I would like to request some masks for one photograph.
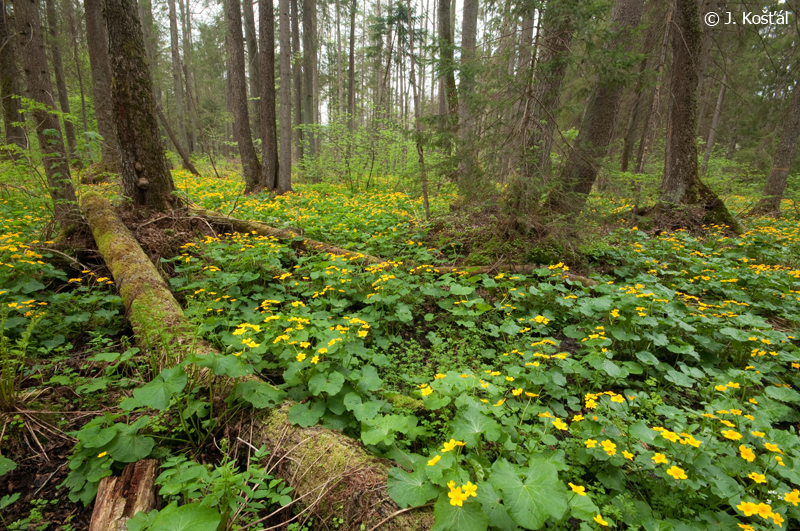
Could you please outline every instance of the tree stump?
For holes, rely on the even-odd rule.
[[[98,487],[98,492],[90,524],[89,531],[122,531],[127,529],[127,520],[140,511],[148,512],[155,507],[154,479],[158,464],[157,460],[151,459],[145,459],[127,465],[119,477],[111,476],[106,477],[101,480]]]

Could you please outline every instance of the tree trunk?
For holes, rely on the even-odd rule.
[[[340,0],[335,0],[336,46],[336,74],[337,80],[336,107],[336,112],[337,120],[344,112],[345,106],[344,102],[342,60],[341,18],[341,9]]]
[[[225,0],[225,16],[227,28],[227,36],[228,54],[230,65],[230,96],[234,117],[234,135],[238,145],[240,157],[242,162],[246,195],[260,191],[261,175],[261,167],[255,151],[251,135],[247,96],[245,76],[244,46],[243,42],[241,10],[239,0]]]
[[[186,107],[187,111],[186,120],[186,149],[189,154],[194,153],[196,142],[196,111],[193,99],[191,96],[192,77],[191,73],[192,45],[191,20],[190,5],[188,1],[184,4],[184,0],[179,0],[178,6],[181,14],[183,41],[183,60],[182,65],[183,79],[185,84],[183,88],[186,99]]]
[[[442,109],[440,106],[440,114],[445,114],[447,127],[450,133],[454,133],[457,126],[458,99],[455,78],[454,43],[453,36],[453,29],[451,25],[451,0],[439,0],[438,21],[438,28],[440,63],[440,71],[443,77],[444,97],[447,107],[446,113],[442,113]]]
[[[4,127],[7,144],[14,144],[23,149],[27,149],[27,141],[24,130],[20,124],[24,122],[24,117],[21,112],[21,106],[19,98],[15,97],[20,95],[19,76],[16,59],[16,43],[18,38],[15,33],[14,19],[9,9],[4,6],[2,19],[0,21],[0,96],[2,100]]]
[[[260,41],[259,68],[262,89],[259,108],[261,113],[262,163],[262,186],[271,191],[277,189],[280,195],[291,189],[290,182],[288,187],[279,187],[279,163],[276,108],[274,10],[272,0],[259,1],[259,37]],[[290,86],[290,80],[282,77],[281,82],[285,80]],[[289,159],[291,165],[291,155]]]
[[[188,153],[179,142],[172,130],[161,108],[156,106],[156,112],[159,119],[166,132],[168,137],[175,147],[183,162],[184,168],[191,172],[193,175],[200,176],[199,172],[193,164]]]
[[[637,81],[635,100],[629,118],[623,143],[623,147],[621,159],[621,172],[627,172],[634,146],[636,133],[640,120],[640,111],[642,102],[645,96],[643,89],[644,88],[641,76],[646,69],[647,63],[647,59],[643,59],[640,65],[639,73],[641,78]]]
[[[63,233],[69,233],[79,221],[81,216],[76,200],[76,195],[71,178],[69,165],[58,118],[54,111],[53,89],[46,56],[45,45],[39,13],[39,3],[34,0],[14,0],[13,4],[21,61],[30,98],[42,106],[32,112],[34,119],[50,195],[53,201],[54,215],[55,220],[60,226]]]
[[[103,166],[118,172],[120,157],[119,145],[117,135],[117,125],[114,119],[113,105],[111,91],[111,72],[110,59],[108,55],[108,37],[103,9],[103,0],[84,0],[84,5],[86,17],[86,31],[92,77],[92,83],[98,131],[103,139],[101,145],[101,154]]]
[[[69,24],[73,51],[73,58],[75,62],[76,72],[78,80],[80,94],[84,139],[86,141],[86,133],[88,133],[88,125],[84,86],[83,81],[83,76],[79,54],[78,35],[78,28],[75,21],[73,0],[67,0],[65,5],[67,6],[67,19]]]
[[[140,511],[147,513],[154,509],[156,499],[154,482],[158,468],[158,459],[144,459],[125,466],[120,476],[106,476],[100,480],[89,529],[89,531],[103,531],[127,528],[127,521]]]
[[[48,34],[49,34],[49,44],[58,93],[59,105],[63,114],[64,129],[69,152],[69,156],[77,158],[77,142],[74,125],[71,119],[70,113],[69,96],[67,92],[66,81],[64,73],[63,63],[58,35],[58,30],[59,22],[54,3],[54,0],[45,0],[46,6]],[[75,160],[77,166],[82,166],[79,160]]]
[[[600,162],[612,140],[613,131],[623,92],[624,84],[619,81],[620,73],[612,70],[601,74],[589,99],[579,131],[560,176],[558,184],[548,195],[547,208],[552,211],[560,213],[578,213],[583,209],[596,179]],[[619,42],[632,42],[632,33],[639,24],[645,0],[617,0],[612,17],[612,29],[614,33],[611,41],[606,44],[607,49],[615,49]]]
[[[152,80],[147,62],[142,31],[136,8],[135,0],[106,0],[105,9],[109,40],[109,53],[113,83],[112,90],[114,117],[117,127],[118,139],[121,152],[121,175],[123,194],[133,200],[134,205],[143,206],[156,211],[164,211],[180,206],[180,201],[173,194],[175,188],[160,138],[153,97]]]
[[[780,205],[787,182],[792,163],[797,149],[798,137],[800,137],[800,80],[797,80],[792,93],[792,98],[786,115],[784,119],[782,132],[769,175],[765,184],[760,201],[752,211],[750,215],[761,215],[768,214],[774,217],[780,217]]]
[[[306,128],[304,132],[305,146],[305,154],[312,162],[315,157],[315,136],[312,128],[315,123],[314,84],[314,71],[316,52],[316,39],[314,23],[316,4],[315,0],[303,0],[302,8],[303,44],[303,124]]]
[[[298,0],[290,0],[291,4],[292,54],[292,74],[294,94],[294,120],[296,151],[296,160],[301,161],[304,156],[304,134],[301,126],[303,125],[303,108],[304,104],[303,95],[303,77],[301,55],[301,49],[299,27],[299,19]]]
[[[668,131],[666,160],[658,209],[674,217],[683,216],[686,206],[698,207],[696,216],[705,223],[726,224],[736,231],[740,228],[721,200],[700,179],[698,173],[698,150],[696,137],[697,125],[697,93],[699,78],[698,55],[700,51],[702,32],[700,26],[701,17],[697,0],[676,0],[675,15],[676,29],[673,33],[672,46],[673,58],[671,84],[670,127]],[[678,218],[680,224],[693,221],[689,218],[686,222]]]
[[[280,127],[280,140],[278,188],[284,191],[291,190],[292,145],[292,107],[291,103],[292,95],[292,74],[291,61],[292,51],[290,47],[290,8],[296,15],[296,0],[280,0],[279,7],[280,55],[280,108],[281,112]],[[291,34],[296,30],[296,17],[292,25]],[[300,107],[296,105],[296,111],[299,115]]]
[[[152,9],[152,4],[151,0],[139,0],[138,4],[138,8],[144,41],[145,48],[151,73],[158,68],[160,57],[158,33],[155,24]],[[162,91],[158,84],[153,81],[153,95],[156,108],[163,108],[162,99]],[[167,144],[165,140],[164,145],[166,150]]]
[[[459,166],[459,189],[460,193],[470,198],[485,194],[486,190],[475,162],[477,158],[477,148],[474,137],[474,102],[476,59],[476,40],[479,5],[478,0],[464,0],[463,9],[461,47],[461,64],[459,94],[460,105],[459,110],[460,123],[459,132],[463,153]]]
[[[348,73],[348,103],[347,107],[348,117],[348,128],[351,138],[354,133],[355,123],[355,58],[354,54],[355,44],[355,22],[357,6],[357,0],[352,0],[350,11],[350,35],[349,50]]]
[[[170,44],[172,64],[173,87],[177,121],[177,136],[179,141],[183,146],[187,146],[186,139],[186,116],[182,76],[182,69],[179,45],[179,41],[175,0],[168,0],[170,33]]]
[[[247,48],[248,67],[250,86],[251,113],[253,125],[254,136],[256,139],[261,138],[262,132],[260,105],[261,89],[260,84],[262,79],[260,69],[259,49],[258,42],[256,35],[256,28],[253,4],[253,0],[242,0],[246,44]]]
[[[723,78],[713,117],[708,137],[706,144],[704,157],[700,173],[702,176],[706,175],[711,154],[714,146],[717,129],[723,103],[727,87],[727,72]]]
[[[430,213],[428,193],[428,186],[424,154],[421,117],[421,109],[420,96],[416,84],[415,64],[414,53],[414,31],[412,21],[410,0],[406,0],[408,29],[410,65],[410,84],[413,92],[416,136],[416,145],[420,167],[420,175],[423,198],[423,202],[426,219],[430,219]],[[475,10],[475,17],[477,20],[477,7]]]

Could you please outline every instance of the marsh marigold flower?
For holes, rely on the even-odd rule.
[[[741,457],[749,462],[753,462],[756,456],[752,450],[748,447],[744,445],[740,445],[739,448]]]
[[[742,436],[741,434],[733,430],[723,430],[722,433],[724,437],[734,441],[739,440],[743,437]]]
[[[438,462],[441,458],[441,456],[439,455],[437,455],[435,456],[427,462],[427,466],[433,466],[438,463]]]
[[[677,480],[683,480],[688,478],[684,470],[678,467],[673,465],[670,469],[667,470],[667,474],[671,476]]]
[[[660,464],[666,464],[670,461],[667,460],[665,455],[661,453],[655,453],[655,454],[652,459],[655,463]]]
[[[586,490],[584,486],[581,486],[570,483],[568,483],[573,492],[581,496],[586,496],[585,490]]]
[[[606,522],[600,514],[599,514],[594,517],[594,521],[602,526],[607,526],[609,525],[607,521]]]
[[[754,482],[759,483],[766,483],[766,480],[765,475],[754,472],[751,472],[748,476],[748,478],[752,479]]]

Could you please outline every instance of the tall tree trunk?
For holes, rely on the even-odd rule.
[[[420,96],[416,84],[415,64],[414,53],[414,32],[411,14],[411,9],[410,0],[406,0],[409,45],[410,67],[410,83],[413,93],[416,136],[416,145],[420,167],[420,174],[423,197],[423,202],[426,218],[430,219],[430,213],[428,193],[428,186],[424,155],[421,116],[421,109]]]
[[[108,38],[105,17],[103,10],[103,0],[84,0],[84,4],[86,19],[86,32],[92,77],[92,83],[98,131],[102,138],[101,149],[102,165],[112,171],[118,171],[120,159],[120,153],[111,92],[111,70],[110,59],[108,55]]]
[[[285,193],[291,188],[290,184],[285,188],[280,187],[276,107],[274,11],[272,0],[260,0],[259,5],[259,37],[260,41],[259,68],[262,89],[260,99],[262,151],[262,185],[269,191],[277,189],[279,194]],[[281,85],[285,83],[290,86],[291,80],[281,77]],[[289,145],[289,164],[291,164],[291,149]],[[289,120],[291,120],[291,106],[289,105]],[[283,43],[280,50],[283,52]]]
[[[442,100],[440,96],[440,114],[446,115],[446,124],[451,133],[455,133],[457,122],[458,99],[455,78],[454,46],[453,31],[451,24],[451,4],[450,0],[439,0],[438,23],[438,28],[440,63],[440,70],[443,80],[443,93],[447,108],[446,113],[441,112],[445,109],[441,107]]]
[[[619,81],[620,73],[613,70],[601,73],[588,102],[579,131],[560,176],[558,184],[548,195],[547,206],[551,211],[562,213],[577,213],[582,210],[596,179],[600,161],[605,154],[612,139],[613,131],[623,92],[624,84]],[[645,0],[617,0],[612,17],[613,39],[605,45],[610,50],[617,48],[619,42],[632,42],[632,33],[639,24]]]
[[[768,214],[774,217],[780,217],[780,206],[793,160],[796,153],[798,140],[800,136],[800,79],[798,79],[792,92],[792,98],[786,115],[784,119],[782,132],[769,175],[765,184],[760,201],[751,212],[752,215],[761,215]]]
[[[290,0],[280,0],[279,7],[280,55],[280,107],[281,111],[280,130],[280,155],[278,186],[279,190],[286,191],[291,190],[292,141],[291,126],[292,122],[291,109],[292,90],[291,81],[292,76],[291,61],[292,51],[290,47]],[[296,22],[292,27],[292,34],[296,26]],[[292,0],[292,3],[296,4],[296,0]],[[293,14],[297,10],[293,8]],[[299,106],[296,110],[299,112]]]
[[[186,145],[186,116],[182,77],[182,69],[179,44],[176,7],[175,0],[168,0],[170,33],[170,44],[172,64],[173,87],[176,111],[177,123],[177,136],[180,143],[184,146]]]
[[[261,174],[261,167],[256,154],[251,135],[246,86],[245,75],[244,49],[240,0],[225,0],[225,16],[227,28],[228,55],[230,63],[230,94],[234,117],[234,135],[238,145],[240,157],[242,162],[246,194],[260,192]]]
[[[464,0],[463,9],[461,47],[461,63],[459,93],[460,106],[459,111],[460,122],[459,131],[463,154],[459,166],[459,192],[470,198],[485,194],[484,184],[474,163],[478,151],[474,143],[474,101],[476,60],[476,42],[479,0]]]
[[[316,4],[315,0],[303,0],[302,10],[303,44],[303,124],[306,128],[304,132],[306,156],[313,161],[315,157],[315,136],[312,128],[315,123],[314,80],[314,70],[316,54],[315,16]]]
[[[700,175],[705,176],[707,172],[710,157],[714,146],[717,129],[722,107],[727,87],[727,72],[722,80],[718,97],[706,145],[702,166],[700,171]]]
[[[336,48],[337,87],[336,108],[337,117],[343,114],[345,108],[343,86],[342,57],[341,21],[341,11],[340,0],[335,0]]]
[[[78,26],[75,21],[73,0],[67,0],[65,4],[66,8],[67,18],[70,30],[73,52],[73,58],[75,62],[76,72],[78,80],[81,102],[82,119],[83,127],[84,139],[86,139],[86,133],[88,133],[88,125],[84,86],[83,81],[83,76],[79,53],[79,45]]]
[[[138,10],[144,41],[145,48],[151,73],[158,68],[160,57],[158,32],[154,20],[151,0],[139,0],[138,5]],[[157,108],[163,108],[162,101],[162,92],[159,85],[153,82],[153,87],[154,103]],[[168,144],[164,141],[165,150]],[[165,136],[163,131],[161,137]]]
[[[644,59],[640,64],[639,74],[640,78],[637,82],[635,97],[626,128],[621,159],[621,167],[620,171],[627,172],[633,150],[635,143],[635,137],[640,121],[641,114],[640,110],[644,99],[644,84],[641,77],[646,69],[648,59]]]
[[[291,4],[291,17],[292,41],[291,45],[292,53],[292,73],[294,96],[294,117],[296,149],[296,160],[301,161],[304,156],[304,134],[301,126],[303,125],[303,108],[304,104],[303,95],[303,77],[301,55],[301,49],[299,27],[299,19],[298,0],[290,0]]]
[[[261,116],[259,100],[261,96],[261,90],[260,83],[262,78],[260,71],[259,49],[256,32],[255,18],[253,4],[253,0],[242,0],[245,34],[245,38],[247,47],[248,67],[250,86],[250,95],[251,103],[253,128],[255,138],[261,138],[262,132]]]
[[[70,169],[58,118],[54,111],[53,89],[47,62],[44,38],[39,13],[39,3],[34,0],[14,0],[13,5],[21,62],[30,98],[42,106],[32,112],[34,119],[50,195],[53,201],[54,219],[60,225],[62,232],[70,232],[81,218],[70,173]]]
[[[75,128],[70,115],[69,97],[67,90],[59,39],[58,34],[59,25],[58,16],[55,7],[54,0],[46,0],[47,25],[48,27],[49,43],[58,92],[59,105],[63,114],[64,129],[70,157],[76,157],[75,162],[77,166],[83,166],[77,158],[77,141],[75,133]]]
[[[114,114],[121,153],[121,177],[124,195],[132,199],[134,204],[158,211],[164,211],[180,206],[180,200],[173,194],[175,188],[160,139],[153,97],[152,80],[146,58],[143,35],[134,0],[106,0],[105,10],[109,40],[109,54],[112,78],[114,82],[112,93]]]
[[[196,112],[194,102],[191,96],[192,77],[192,49],[191,14],[189,1],[179,0],[179,6],[181,14],[183,43],[183,55],[182,68],[184,84],[184,93],[186,97],[186,107],[187,111],[186,120],[186,135],[187,141],[186,148],[189,155],[195,151],[197,127],[196,120]]]
[[[673,58],[671,84],[670,126],[667,141],[667,153],[658,209],[675,217],[684,215],[686,205],[696,207],[704,222],[725,224],[738,231],[739,227],[722,201],[700,179],[698,173],[698,150],[696,137],[697,125],[697,93],[699,78],[698,56],[702,38],[700,9],[696,0],[676,0],[675,15],[676,31],[673,32],[672,47]]]
[[[354,53],[355,47],[355,22],[357,6],[357,0],[352,0],[350,11],[350,36],[349,49],[348,72],[348,103],[347,107],[348,117],[348,128],[351,138],[354,133],[355,125],[355,57]]]
[[[24,122],[24,117],[21,112],[21,106],[19,98],[14,96],[20,96],[19,78],[16,60],[16,45],[17,39],[14,21],[9,9],[4,5],[2,16],[0,20],[0,96],[2,100],[4,128],[7,144],[14,144],[23,149],[27,149],[27,142],[24,130],[20,124]]]

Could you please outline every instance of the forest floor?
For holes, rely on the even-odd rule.
[[[198,178],[176,170],[176,185],[191,203],[239,218],[303,232],[302,236],[391,261],[378,265],[299,247],[296,241],[238,233],[185,211],[143,217],[121,209],[119,213],[168,282],[196,331],[220,353],[203,359],[156,359],[135,341],[113,281],[87,232],[74,242],[74,259],[41,234],[49,216],[47,199],[6,191],[0,203],[0,329],[0,514],[6,529],[87,529],[98,480],[147,455],[161,460],[164,474],[159,479],[161,522],[139,520],[136,529],[173,529],[176,514],[199,530],[247,525],[285,505],[292,506],[258,526],[288,529],[358,529],[359,524],[322,507],[302,514],[285,483],[273,480],[262,462],[249,462],[232,428],[256,410],[290,399],[289,420],[299,427],[320,425],[347,433],[377,455],[399,463],[388,475],[389,493],[400,509],[433,505],[438,529],[595,528],[609,524],[664,529],[792,529],[800,519],[799,369],[800,227],[792,210],[784,219],[746,219],[747,232],[735,237],[718,226],[671,232],[639,231],[624,198],[594,197],[579,231],[562,223],[511,240],[494,209],[448,211],[454,195],[431,197],[433,220],[423,220],[421,200],[393,190],[387,180],[362,193],[334,184],[297,185],[295,194],[244,197],[235,178]],[[195,366],[203,366],[236,388],[224,401],[198,379]],[[84,186],[115,198],[113,185]],[[740,211],[747,200],[731,195],[727,203]],[[256,374],[279,389],[247,381]],[[532,266],[523,271],[503,269],[500,265]]]

